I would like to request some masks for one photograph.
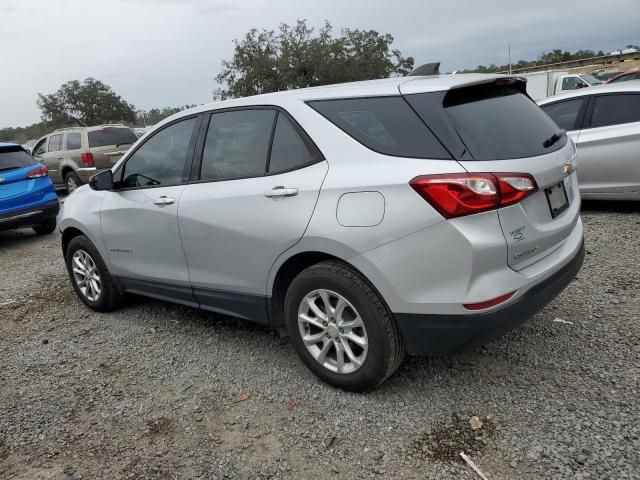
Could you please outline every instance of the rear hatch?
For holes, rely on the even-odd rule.
[[[89,147],[92,154],[95,167],[99,169],[104,168],[111,168],[129,148],[138,138],[132,129],[124,126],[106,126],[99,129],[88,131],[88,137]]]
[[[508,247],[508,265],[515,270],[520,270],[540,260],[559,248],[578,222],[580,202],[574,165],[575,148],[572,143],[547,115],[526,95],[524,82],[504,78],[485,83],[459,87],[446,92],[406,94],[405,97],[418,113],[435,132],[463,168],[471,173],[514,173],[513,178],[530,175],[535,182],[534,188],[521,201],[498,210],[501,227]],[[405,88],[404,94],[410,92],[411,88]]]
[[[13,147],[0,147],[0,213],[15,210],[22,207],[27,207],[42,200],[46,192],[41,191],[36,184],[39,177],[33,178],[29,178],[28,173],[43,167],[19,146]]]

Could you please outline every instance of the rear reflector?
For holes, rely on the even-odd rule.
[[[81,154],[81,158],[82,164],[86,167],[93,167],[94,165],[94,161],[93,154],[89,152],[86,152]]]
[[[444,217],[449,219],[504,207],[518,202],[538,190],[537,184],[531,175],[523,173],[461,173],[418,176],[410,181],[410,186],[429,203]]]
[[[42,165],[42,166],[29,172],[27,175],[28,178],[38,178],[48,176],[48,168],[44,165]]]
[[[489,308],[495,306],[504,302],[511,298],[516,292],[514,291],[493,299],[482,302],[477,303],[465,304],[463,305],[466,309],[471,310],[479,310]]]

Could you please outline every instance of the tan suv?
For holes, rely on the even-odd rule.
[[[82,184],[86,183],[91,176],[101,170],[111,168],[133,143],[137,142],[137,136],[131,128],[121,124],[109,124],[90,127],[78,127],[58,129],[38,140],[33,149],[34,158],[47,166],[54,185],[58,188],[64,187],[70,193]]]

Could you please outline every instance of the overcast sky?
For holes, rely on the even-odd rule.
[[[640,42],[640,6],[637,0],[579,0],[575,1],[519,0],[234,0],[0,0],[0,127],[23,126],[39,121],[39,111],[35,102],[37,93],[51,93],[66,81],[92,76],[106,83],[138,109],[209,102],[215,85],[214,77],[220,70],[221,60],[233,54],[233,39],[242,37],[250,28],[276,28],[281,22],[290,23],[305,17],[312,26],[321,26],[326,18],[335,28],[372,29],[395,36],[394,47],[416,59],[416,65],[441,60],[443,72],[491,63],[502,64],[507,62],[507,44],[511,42],[513,59],[533,59],[542,51],[557,48],[569,50],[588,49],[609,51]]]

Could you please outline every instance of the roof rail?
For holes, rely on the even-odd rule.
[[[429,63],[421,65],[409,73],[408,76],[419,76],[436,75],[440,74],[439,70],[440,62],[432,62],[434,63]]]

